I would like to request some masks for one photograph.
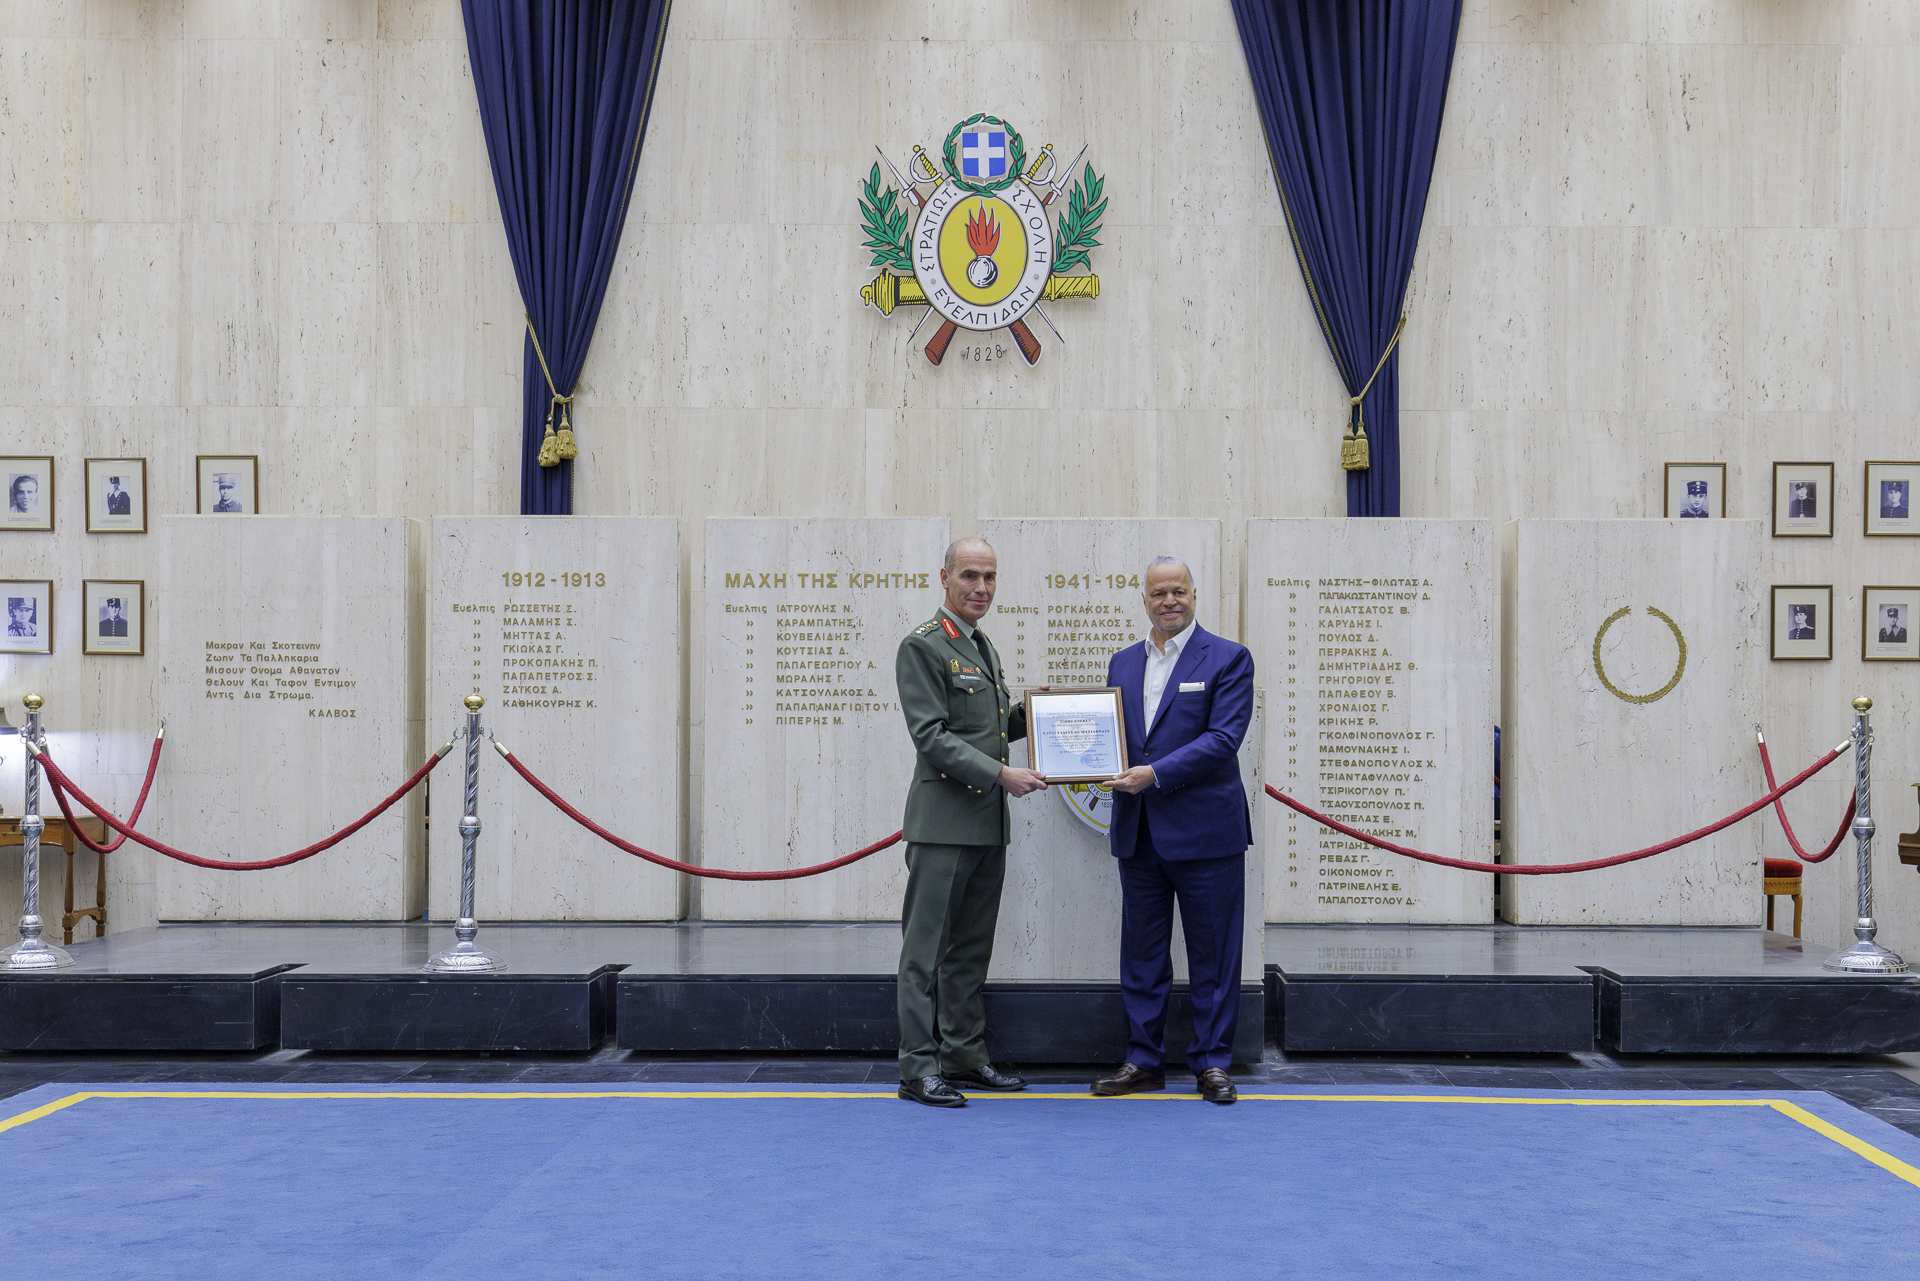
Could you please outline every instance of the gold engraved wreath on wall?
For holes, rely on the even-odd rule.
[[[1677,663],[1671,678],[1655,692],[1642,695],[1628,694],[1613,684],[1605,672],[1601,654],[1602,642],[1608,630],[1613,624],[1631,613],[1631,606],[1623,606],[1610,615],[1601,625],[1593,639],[1592,654],[1594,668],[1602,684],[1608,692],[1629,703],[1644,704],[1656,701],[1671,692],[1681,680],[1687,661],[1687,643],[1681,630],[1670,616],[1656,607],[1647,607],[1646,612],[1660,619],[1671,630],[1678,648]]]

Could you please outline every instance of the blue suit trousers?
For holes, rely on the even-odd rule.
[[[1158,854],[1142,811],[1133,855],[1117,861],[1123,893],[1121,986],[1130,1027],[1128,1061],[1158,1073],[1165,1067],[1164,1027],[1173,974],[1170,945],[1176,899],[1186,944],[1194,1035],[1186,1057],[1195,1074],[1209,1067],[1228,1067],[1239,1014],[1245,901],[1245,852],[1211,859],[1167,861]]]

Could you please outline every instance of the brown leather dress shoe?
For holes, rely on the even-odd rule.
[[[1205,1102],[1226,1105],[1236,1103],[1237,1091],[1231,1079],[1223,1069],[1215,1067],[1202,1070],[1196,1081],[1196,1088]]]
[[[1165,1088],[1165,1073],[1155,1073],[1130,1062],[1122,1064],[1115,1072],[1092,1083],[1089,1088],[1095,1096],[1119,1096],[1139,1092],[1157,1091]]]

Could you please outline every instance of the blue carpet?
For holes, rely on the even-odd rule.
[[[1117,1099],[982,1096],[960,1113],[908,1105],[870,1087],[544,1087],[529,1093],[459,1087],[149,1087],[172,1097],[112,1097],[140,1086],[44,1086],[0,1103],[0,1272],[68,1243],[72,1269],[111,1278],[447,1278],[914,1278],[1567,1277],[1862,1277],[1920,1263],[1920,1141],[1817,1092],[1759,1096],[1260,1087],[1225,1109],[1180,1094]]]

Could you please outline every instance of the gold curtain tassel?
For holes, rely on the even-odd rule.
[[[572,397],[566,397],[561,401],[561,421],[556,437],[555,453],[559,460],[571,460],[577,457],[578,452],[574,434],[570,424],[568,405]]]
[[[557,446],[551,406],[550,407],[545,433],[538,455],[538,464],[544,468],[556,466],[560,460],[557,453]]]
[[[537,334],[528,315],[526,325],[552,398],[546,423],[546,429],[538,456],[538,464],[544,468],[557,466],[561,461],[577,458],[577,446],[567,410],[573,397],[560,395],[554,383]],[[557,433],[554,418],[556,408],[561,416]]]
[[[1351,415],[1348,433],[1341,438],[1341,465],[1343,470],[1350,471],[1368,470],[1370,466],[1370,445],[1364,430],[1364,423],[1360,408],[1360,396],[1350,400]]]

